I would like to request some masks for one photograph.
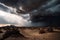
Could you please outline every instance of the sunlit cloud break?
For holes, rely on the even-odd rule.
[[[27,20],[24,19],[20,16],[13,14],[5,12],[0,10],[0,24],[16,24],[21,26],[22,25],[26,25],[27,24]]]

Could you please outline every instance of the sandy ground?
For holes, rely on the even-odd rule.
[[[41,34],[39,33],[39,29],[37,28],[21,28],[19,29],[21,33],[22,34],[27,38],[21,37],[9,37],[6,39],[4,40],[60,40],[60,30],[54,29],[54,32],[48,32]],[[0,38],[2,38],[2,36],[4,33],[0,33]],[[5,32],[5,30],[3,31]]]

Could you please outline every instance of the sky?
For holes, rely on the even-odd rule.
[[[21,25],[19,26],[23,25],[22,26],[27,24],[28,23],[26,18],[25,18],[27,16],[23,15],[19,16],[20,15],[13,14],[11,13],[11,9],[8,7],[2,4],[0,4],[0,24],[12,24]],[[24,17],[24,16],[25,16],[25,17]]]
[[[43,24],[43,25],[47,23],[41,22],[40,23],[31,23],[31,21],[29,21],[30,20],[30,17],[29,14],[18,14],[18,15],[16,15],[17,13],[16,12],[15,6],[17,6],[17,7],[19,6],[19,7],[23,7],[19,5],[21,1],[20,0],[16,0],[14,1],[14,0],[12,1],[12,0],[10,0],[8,1],[8,0],[0,0],[0,2],[2,2],[2,3],[0,3],[0,13],[2,13],[0,14],[0,18],[2,18],[0,19],[0,23],[8,23],[8,24],[11,23],[11,24],[21,24],[21,25],[25,25],[26,22],[26,25],[40,25],[41,24],[41,25]],[[58,14],[58,12],[60,13],[60,1],[59,0],[49,0],[46,2],[46,4],[44,4],[38,7],[37,9],[30,11],[32,13],[32,15],[39,15],[40,14],[40,15],[43,14],[44,15],[44,14],[49,14],[50,11],[50,14],[53,14],[54,15],[55,13]],[[22,0],[22,3],[26,3],[26,2],[29,2],[27,0],[25,1],[25,0]],[[15,14],[11,14],[11,12],[15,13]],[[44,11],[43,13],[41,13],[42,10]],[[2,3],[5,3],[6,5],[2,4]],[[9,6],[8,4],[10,4]],[[39,14],[38,12],[40,12]],[[23,5],[23,4],[20,4]],[[22,9],[23,10],[23,8]],[[45,12],[47,12],[45,13]],[[5,15],[3,16],[3,15]],[[13,15],[15,15],[13,16]],[[17,21],[17,20],[19,20]],[[36,0],[35,1],[36,1]],[[38,2],[38,1],[37,1]],[[29,13],[29,12],[28,12]],[[11,15],[11,16],[10,16]],[[15,22],[16,21],[16,22]],[[20,22],[19,22],[20,21]]]

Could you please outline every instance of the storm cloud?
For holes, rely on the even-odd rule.
[[[59,18],[60,14],[60,0],[0,0],[0,2],[4,4],[9,7],[16,8],[15,12],[16,11],[19,15],[20,14],[24,13],[25,16],[25,13],[29,13],[30,15],[30,22],[31,20],[34,26],[35,21],[36,22],[42,22],[43,20],[43,23],[47,24],[45,23],[51,24],[55,24],[53,25],[58,24],[59,26],[60,20],[59,22],[60,16]],[[49,16],[51,17],[48,17]],[[57,22],[56,23],[56,21],[57,21]]]

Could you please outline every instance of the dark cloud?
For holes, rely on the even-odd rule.
[[[37,22],[41,22],[42,20],[43,22],[52,23],[52,21],[54,21],[53,24],[56,24],[59,23],[59,19],[60,17],[48,17],[48,16],[59,16],[60,15],[60,0],[0,0],[1,3],[4,3],[5,5],[13,7],[17,9],[17,12],[19,12],[19,13],[32,13],[30,15],[31,18],[30,18],[32,22],[38,21]],[[41,16],[47,16],[47,17],[41,17]],[[22,9],[24,9],[22,10],[19,8],[22,7]],[[58,20],[55,20],[55,18]],[[24,10],[24,11],[23,10]],[[54,20],[55,20],[55,21]],[[47,21],[48,21],[48,22]],[[56,21],[57,21],[57,22]]]
[[[60,25],[60,20],[59,22],[60,18],[60,0],[51,0],[47,1],[47,3],[42,5],[37,8],[39,9],[36,9],[29,13],[31,13],[30,16],[31,14],[30,18],[31,16],[31,21],[34,22],[44,22],[50,24],[48,25],[53,25],[57,26]]]
[[[10,12],[11,10],[2,4],[0,4],[0,10],[7,12]]]
[[[0,0],[1,3],[3,3],[8,6],[15,7],[18,0]]]

